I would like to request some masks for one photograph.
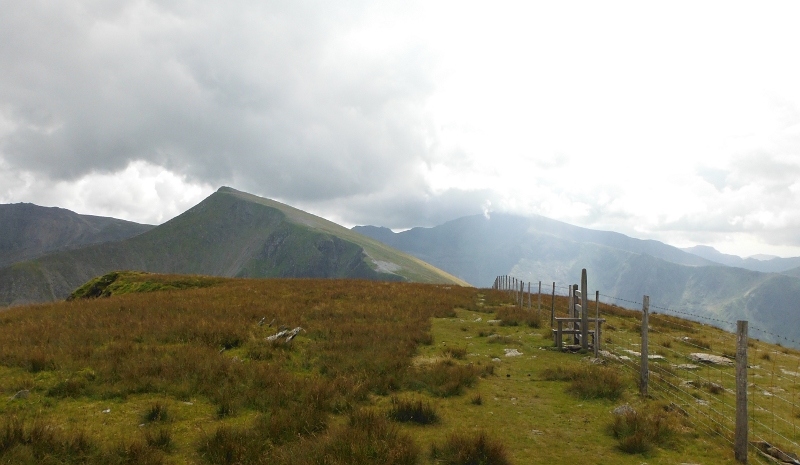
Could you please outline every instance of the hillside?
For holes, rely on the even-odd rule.
[[[55,251],[84,246],[90,244],[118,241],[143,233],[154,227],[113,218],[78,214],[69,210],[54,207],[50,208],[24,203],[0,205],[0,267],[42,256]]]
[[[572,225],[540,216],[527,217],[505,214],[493,213],[490,218],[479,215],[464,217],[430,228],[414,228],[396,234],[389,229],[372,226],[355,226],[353,230],[417,257],[477,286],[489,286],[497,275],[510,271],[520,258],[520,248],[533,239],[538,243],[541,250],[552,249],[551,254],[559,254],[555,249],[570,243],[593,244],[639,254],[647,254],[674,263],[692,266],[717,265],[710,261],[657,241],[636,239],[614,232],[593,230]],[[505,270],[500,274],[496,270]]]
[[[539,218],[530,219],[509,215],[494,214],[489,220],[480,215],[455,220],[433,228],[415,228],[397,234],[385,228],[357,227],[353,229],[413,255],[477,286],[490,286],[497,275],[513,275],[525,281],[542,281],[547,290],[553,281],[562,286],[577,282],[582,267],[588,270],[589,287],[611,297],[637,302],[647,293],[653,304],[702,316],[726,320],[747,319],[760,328],[800,341],[800,328],[794,323],[800,315],[800,310],[791,303],[800,301],[800,278],[770,273],[763,273],[705,262],[691,261],[704,259],[654,241],[641,241],[613,233],[595,232]],[[637,306],[623,301],[617,301],[622,305]]]
[[[777,272],[781,273],[795,268],[800,267],[800,257],[790,257],[786,258],[776,257],[766,257],[766,259],[758,259],[754,257],[743,258],[735,255],[721,253],[712,247],[699,245],[693,247],[680,249],[714,262],[725,265],[743,268],[754,271],[765,272]]]
[[[0,269],[0,305],[13,305],[62,299],[80,285],[92,278],[116,270],[128,270],[235,277],[298,277],[351,278],[461,284],[465,283],[426,263],[331,222],[280,203],[223,187],[194,207],[175,218],[144,233],[121,241],[99,244],[51,254],[29,261],[17,263]]]
[[[83,299],[6,310],[0,320],[0,338],[5,342],[0,361],[0,423],[0,463],[297,464],[565,464],[580,463],[617,464],[734,463],[731,447],[716,432],[704,430],[698,415],[729,403],[732,367],[679,373],[675,365],[687,363],[687,352],[697,351],[690,343],[706,344],[716,352],[731,352],[733,336],[695,323],[653,315],[652,353],[662,354],[652,373],[653,400],[638,397],[634,369],[610,355],[604,365],[589,363],[586,354],[553,351],[549,325],[541,326],[534,312],[513,310],[508,293],[465,287],[350,280],[221,279],[134,273],[122,275],[108,298]],[[798,353],[752,340],[750,358],[758,393],[767,388],[794,400],[798,385],[764,378],[771,372],[755,365],[770,362],[772,371],[794,370]],[[603,304],[599,310],[607,322],[604,344],[613,352],[632,346],[640,326],[636,313]],[[621,430],[613,410],[626,403],[642,414],[625,418],[659,426],[653,437],[638,437]],[[684,377],[691,381],[677,394],[659,390],[659,383]],[[291,341],[274,337],[281,328],[302,328]],[[796,442],[795,419],[777,431]],[[752,405],[772,408],[768,397],[753,395]],[[753,419],[771,424],[770,411],[759,409]],[[556,314],[565,315],[566,298],[555,301]],[[709,379],[721,384],[722,390],[706,387]],[[728,428],[729,420],[716,416],[721,427]]]

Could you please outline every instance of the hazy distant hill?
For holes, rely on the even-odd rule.
[[[714,265],[710,261],[657,241],[635,239],[619,233],[586,229],[540,216],[528,217],[495,213],[488,219],[482,215],[463,217],[432,228],[414,228],[397,234],[388,229],[372,226],[355,226],[354,230],[417,257],[477,286],[490,286],[496,275],[506,273],[513,269],[523,256],[523,249],[529,249],[532,242],[536,244],[536,253],[546,253],[555,262],[559,263],[558,269],[565,269],[559,253],[572,242],[587,244],[587,248],[610,247],[617,250],[635,253],[643,253],[679,264],[694,266]],[[549,269],[547,275],[561,275],[553,269]]]
[[[800,327],[795,323],[800,314],[794,302],[800,302],[800,279],[773,273],[764,273],[733,267],[718,265],[656,241],[642,241],[619,234],[588,230],[541,218],[530,219],[511,215],[493,214],[490,220],[480,215],[458,219],[433,228],[415,228],[397,234],[386,228],[358,227],[354,229],[422,259],[474,285],[489,286],[497,275],[510,274],[526,281],[543,281],[544,288],[549,294],[553,282],[560,286],[579,282],[581,268],[587,268],[590,289],[599,289],[604,295],[640,302],[643,295],[649,295],[654,305],[725,320],[748,319],[752,325],[789,337],[800,339]],[[618,300],[620,306],[635,306]],[[762,333],[752,336],[766,338]]]
[[[122,240],[140,234],[153,228],[152,226],[111,218],[78,214],[69,210],[53,207],[43,207],[28,203],[0,204],[0,267],[14,263],[32,259],[59,250],[84,246],[90,244]]]
[[[682,250],[723,265],[738,267],[761,272],[783,272],[795,268],[800,267],[800,257],[792,257],[786,258],[776,257],[763,260],[754,257],[744,258],[734,255],[724,254],[709,246],[698,245],[693,247],[680,249]]]
[[[7,305],[47,301],[64,298],[72,291],[90,279],[114,270],[129,270],[238,277],[338,277],[461,284],[465,283],[430,265],[336,224],[280,203],[223,187],[196,206],[175,218],[140,235],[121,241],[96,245],[56,253],[0,269],[0,304]]]

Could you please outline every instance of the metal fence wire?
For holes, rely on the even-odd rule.
[[[735,364],[737,341],[737,323],[701,314],[690,309],[677,310],[649,302],[647,340],[648,394],[665,402],[671,408],[680,411],[697,430],[734,447],[737,405]],[[747,337],[747,405],[749,457],[760,463],[800,463],[793,453],[800,452],[800,396],[800,357],[797,351],[763,342],[757,338]],[[601,344],[601,354],[636,377],[640,376],[642,344],[642,310],[620,320],[616,327],[608,327]],[[542,287],[543,298],[551,294],[552,309],[557,317],[570,315],[566,305],[556,306],[554,296],[568,296],[572,286],[554,283]],[[600,303],[635,310],[642,309],[643,303],[599,293]],[[800,347],[800,342],[755,326],[749,326],[750,331],[765,338],[782,341],[791,346]],[[506,279],[520,287],[521,279],[497,277],[495,288],[502,290]],[[589,305],[587,310],[594,313],[595,305]],[[708,326],[720,331],[707,331]],[[538,290],[538,284],[530,288]]]

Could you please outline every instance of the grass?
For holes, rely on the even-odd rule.
[[[499,442],[489,437],[486,433],[482,431],[472,435],[456,433],[450,435],[442,445],[432,444],[430,455],[436,462],[451,465],[507,465],[511,464],[504,446]]]
[[[454,449],[475,452],[464,461],[487,454],[503,463],[573,463],[577,459],[594,463],[639,464],[641,456],[624,452],[609,425],[615,421],[610,412],[621,402],[633,404],[639,412],[664,411],[658,402],[638,398],[633,367],[611,362],[606,366],[588,365],[584,355],[553,352],[549,328],[490,324],[510,302],[502,292],[465,288],[363,281],[222,279],[206,287],[142,292],[11,309],[0,313],[0,395],[9,398],[22,389],[30,390],[29,398],[0,402],[1,463],[365,463],[462,463]],[[724,333],[683,320],[655,326],[652,340],[669,360],[652,365],[652,389],[670,380],[707,378],[727,390],[697,384],[691,404],[679,405],[692,416],[697,408],[696,400],[730,402],[728,381],[709,378],[709,368],[689,373],[674,368],[693,347],[678,343],[664,346],[657,341],[680,341],[687,333],[725,351],[731,349]],[[650,439],[647,463],[735,463],[725,445],[679,421],[671,440]],[[602,317],[615,327],[613,344],[634,348],[637,312],[601,305]],[[798,372],[795,352],[785,353],[755,340],[750,351],[754,364],[769,352],[769,370]],[[306,329],[292,343],[274,345],[265,340],[282,326]],[[793,397],[792,387],[776,377],[776,385]],[[563,313],[567,299],[556,298],[556,310]],[[768,370],[752,368],[754,373],[767,380]],[[421,427],[416,418],[436,417]],[[412,421],[393,421],[393,412]],[[168,284],[170,277],[146,277]],[[756,418],[765,423],[764,412],[756,411]],[[763,395],[754,401],[766,407]],[[257,322],[276,320],[271,327]]]
[[[413,400],[407,399],[401,399],[395,396],[391,400],[391,407],[386,417],[394,421],[408,423],[413,423],[421,425],[430,425],[439,422],[439,416],[429,402],[424,402],[420,399]]]
[[[544,370],[543,379],[550,381],[571,381],[567,391],[582,399],[601,399],[616,400],[621,397],[626,387],[622,377],[617,369],[591,365],[565,368],[561,366]]]
[[[665,406],[655,408],[649,412],[630,411],[615,416],[610,428],[613,435],[619,442],[619,450],[629,454],[650,454],[656,446],[665,447],[675,447],[677,439],[679,435],[680,423],[675,413],[668,410]]]

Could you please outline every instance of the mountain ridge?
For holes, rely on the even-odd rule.
[[[79,214],[69,210],[57,207],[44,207],[28,203],[0,204],[0,267],[36,258],[52,252],[85,246],[91,244],[117,241],[143,233],[153,228],[154,226],[108,217]]]
[[[286,205],[229,188],[223,187],[201,202],[180,215],[146,232],[127,239],[48,254],[33,260],[17,263],[0,269],[0,304],[15,305],[63,299],[78,287],[93,278],[113,271],[122,270],[235,277],[297,277],[352,278],[446,283],[460,285],[468,284],[430,265],[331,222]]]

